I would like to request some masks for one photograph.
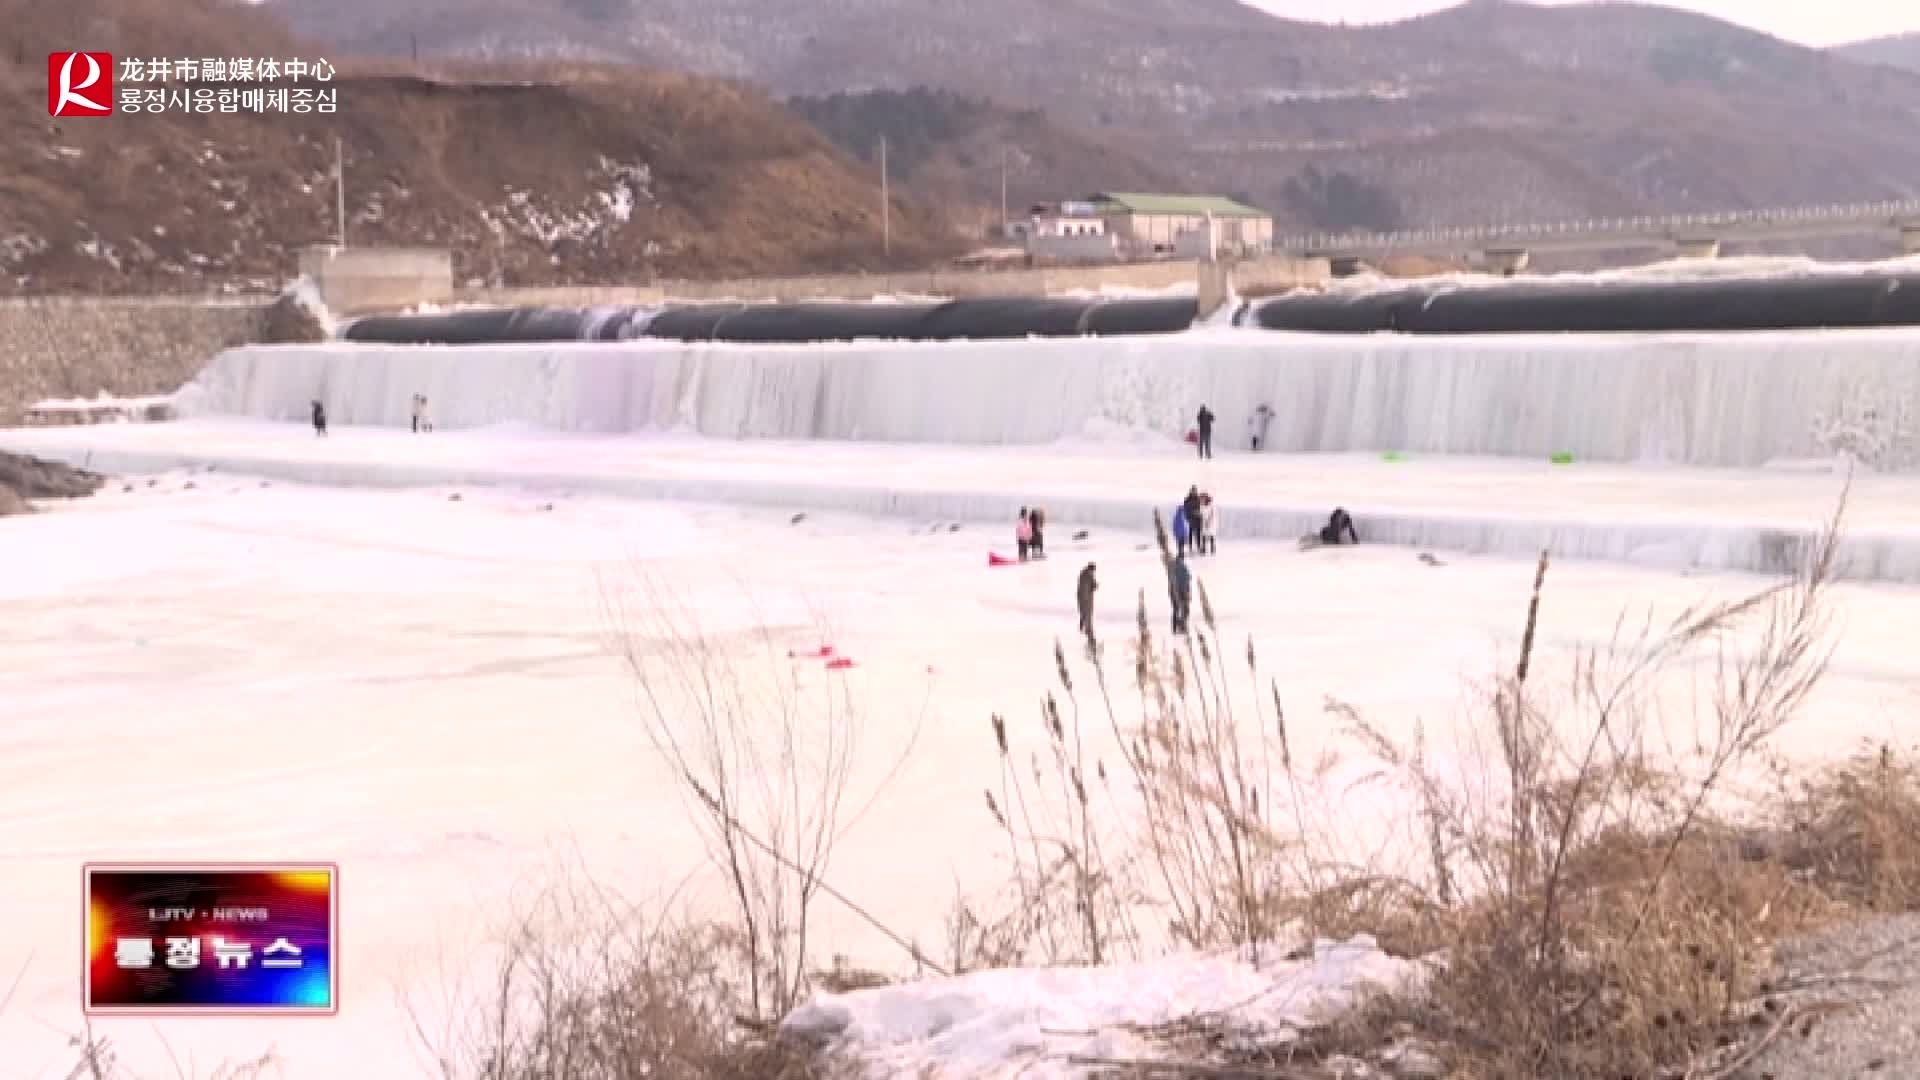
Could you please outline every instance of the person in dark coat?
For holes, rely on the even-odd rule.
[[[1171,625],[1173,634],[1185,634],[1187,630],[1191,599],[1191,574],[1183,555],[1178,555],[1167,563],[1169,596],[1172,613]]]
[[[1093,620],[1094,594],[1098,587],[1095,575],[1096,565],[1090,561],[1079,574],[1076,587],[1076,602],[1079,618],[1079,632],[1086,636],[1090,643],[1094,639]]]
[[[1319,540],[1323,545],[1358,544],[1358,539],[1353,520],[1345,509],[1336,507],[1319,533]]]
[[[1190,488],[1181,505],[1181,512],[1185,520],[1185,527],[1186,536],[1197,552],[1200,548],[1200,539],[1203,533],[1203,523],[1204,505],[1196,484]],[[1182,543],[1182,550],[1187,546]]]
[[[1213,456],[1211,444],[1213,426],[1215,417],[1211,410],[1204,403],[1200,408],[1196,417],[1197,447],[1199,456],[1204,459],[1209,459]]]
[[[1029,518],[1031,531],[1031,542],[1030,546],[1032,559],[1045,559],[1044,540],[1045,511],[1039,507],[1035,507],[1030,510]]]
[[[324,406],[319,400],[312,400],[311,405],[311,422],[317,436],[327,436],[327,418]]]

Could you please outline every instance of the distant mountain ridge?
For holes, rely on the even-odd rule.
[[[1231,0],[973,0],[965,5],[909,0],[429,0],[268,0],[306,33],[326,37],[336,48],[422,56],[560,55],[624,60],[755,81],[784,96],[925,86],[1034,109],[1118,155],[1152,164],[1185,189],[1238,193],[1303,228],[1325,212],[1301,201],[1308,166],[1367,195],[1357,204],[1412,226],[1527,221],[1920,196],[1920,76],[1798,46],[1692,13],[1626,3],[1546,8],[1489,0],[1390,25],[1346,28],[1281,20]]]
[[[1837,47],[1834,51],[1847,59],[1863,63],[1878,64],[1920,72],[1920,31],[1866,40]]]

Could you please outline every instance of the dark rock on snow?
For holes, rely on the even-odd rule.
[[[105,484],[106,478],[98,473],[27,455],[0,452],[0,488],[9,488],[24,499],[75,498],[93,495]]]

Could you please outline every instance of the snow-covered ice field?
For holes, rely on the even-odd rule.
[[[1223,446],[1217,459],[1197,464],[1191,449],[1158,437],[1125,444],[1073,442],[1039,447],[968,447],[828,441],[720,440],[674,435],[599,436],[530,431],[522,427],[435,433],[430,439],[379,427],[337,427],[325,441],[298,425],[222,418],[168,423],[0,430],[0,447],[109,470],[144,471],[204,465],[310,483],[388,488],[424,484],[510,484],[599,494],[999,523],[1011,521],[1022,504],[1043,503],[1063,521],[1128,529],[1171,507],[1191,483],[1201,482],[1220,499],[1222,535],[1230,539],[1293,539],[1318,527],[1333,506],[1345,505],[1362,521],[1367,541],[1439,550],[1526,557],[1548,547],[1562,557],[1604,559],[1657,568],[1778,572],[1792,569],[1798,551],[1791,538],[1810,534],[1833,510],[1847,480],[1828,460],[1749,470],[1421,456],[1390,462],[1375,454],[1250,454]],[[1920,475],[1860,473],[1851,482],[1841,573],[1858,579],[1920,583]]]
[[[830,641],[858,666],[839,676],[801,660],[806,681],[841,679],[868,714],[863,791],[920,722],[920,742],[900,775],[841,845],[832,879],[895,928],[937,942],[955,882],[984,893],[1000,882],[993,828],[979,794],[998,772],[987,716],[1006,713],[1017,741],[1037,746],[1036,700],[1054,685],[1052,641],[1072,637],[1072,578],[1086,560],[1100,563],[1102,636],[1125,639],[1141,588],[1157,623],[1165,618],[1164,583],[1144,527],[1093,522],[1079,544],[1072,513],[1056,509],[1049,562],[990,571],[984,552],[1006,546],[1005,527],[835,513],[642,501],[514,484],[510,469],[647,470],[698,485],[717,468],[891,485],[944,479],[1006,494],[1155,487],[1176,498],[1194,463],[1057,451],[965,455],[827,446],[783,465],[777,447],[659,441],[618,453],[615,443],[455,433],[419,439],[343,428],[324,444],[294,427],[182,424],[4,433],[0,446],[21,450],[84,437],[102,449],[234,458],[277,440],[281,462],[440,462],[490,474],[496,485],[367,491],[305,486],[230,471],[176,471],[6,524],[0,535],[0,717],[0,915],[13,934],[0,949],[0,985],[23,973],[0,1023],[0,1076],[65,1076],[79,1015],[79,864],[90,859],[336,859],[343,870],[343,1012],[331,1020],[95,1021],[131,1067],[150,1074],[278,1049],[289,1077],[418,1076],[422,1060],[396,992],[405,989],[433,1030],[450,981],[479,978],[473,953],[532,891],[574,866],[639,899],[670,894],[703,864],[683,806],[643,734],[629,679],[606,649],[605,590],[650,579],[690,600],[706,630],[725,635],[765,624],[795,651]],[[1436,567],[1393,545],[1301,554],[1288,542],[1224,539],[1219,557],[1198,563],[1229,642],[1251,637],[1292,704],[1297,741],[1333,738],[1318,704],[1336,695],[1394,731],[1463,716],[1469,687],[1514,650],[1532,574],[1531,560],[1449,555]],[[1920,595],[1907,586],[1840,586],[1843,643],[1813,711],[1781,745],[1802,758],[1844,752],[1861,739],[1903,738],[1919,681]],[[1623,606],[1658,608],[1751,588],[1762,580],[1563,560],[1555,566],[1542,624],[1548,650],[1605,643]],[[1210,478],[1223,491],[1269,466],[1322,503],[1364,464],[1221,461]],[[1411,463],[1406,468],[1406,498],[1469,501],[1488,475]],[[892,966],[898,958],[858,923],[827,906],[824,950]],[[1637,505],[1618,477],[1566,501],[1601,517],[1651,521],[1675,508]],[[1810,523],[1827,510],[1827,487],[1780,488],[1780,514]],[[1904,525],[1912,507],[1868,485],[1855,498],[1868,520]],[[1686,497],[1710,514],[1714,486],[1703,479]],[[1809,478],[1751,476],[1757,492]],[[1528,488],[1515,472],[1501,498]]]
[[[1441,761],[1489,675],[1513,658],[1539,549],[1556,556],[1542,618],[1537,685],[1577,648],[1606,646],[1620,616],[1746,593],[1788,570],[1843,488],[1832,462],[1844,450],[1886,470],[1853,477],[1836,600],[1840,643],[1830,675],[1776,748],[1803,761],[1847,752],[1864,740],[1910,740],[1920,676],[1920,485],[1909,403],[1920,374],[1920,335],[1909,329],[1855,333],[1340,340],[1207,329],[1165,339],[768,347],[644,344],[471,347],[285,346],[229,350],[178,398],[186,422],[0,431],[0,446],[129,476],[97,496],[0,524],[0,920],[0,1077],[67,1076],[80,1019],[80,864],[91,859],[336,861],[342,866],[342,1013],[328,1020],[95,1021],[136,1075],[172,1075],[277,1050],[291,1078],[419,1076],[450,1021],[490,975],[487,947],[544,886],[586,875],[639,901],[719,902],[686,806],[646,734],[632,679],[614,654],[608,595],[638,589],[685,605],[724,655],[755,671],[849,694],[866,721],[850,802],[859,806],[915,736],[903,768],[840,844],[830,878],[892,928],[937,943],[956,887],[988,896],[1005,876],[981,792],[1000,775],[988,717],[1004,713],[1019,753],[1039,746],[1038,699],[1055,685],[1053,641],[1072,637],[1074,575],[1099,563],[1101,636],[1124,651],[1142,590],[1157,630],[1167,612],[1148,522],[1197,481],[1220,498],[1222,554],[1196,564],[1230,645],[1250,639],[1286,697],[1296,755],[1340,744],[1329,697],[1402,736],[1425,724]],[[1159,1020],[1240,987],[1285,985],[1289,1000],[1339,990],[1346,970],[1390,970],[1384,956],[1353,948],[1274,972],[1196,956],[1117,974],[989,974],[965,984],[825,1003],[803,1019],[902,1041],[887,1060],[904,1069],[934,1052],[969,1061],[1036,1044],[1040,1030]],[[898,951],[846,912],[823,906],[816,952],[900,970]],[[1369,851],[1407,811],[1391,794],[1359,787],[1329,814]],[[1051,514],[1049,562],[989,570],[987,551],[1009,549],[1016,508],[1039,503]],[[1696,666],[1661,687],[1662,734],[1684,747],[1707,674]],[[1356,513],[1365,545],[1302,554],[1293,543],[1338,504]],[[1201,399],[1221,415],[1219,459],[1199,463],[1177,437]],[[1310,453],[1245,454],[1242,421],[1257,401],[1277,406],[1270,446]],[[401,429],[412,393],[430,394],[442,431],[418,438]],[[326,400],[335,429],[322,441],[301,422],[310,399]],[[856,664],[841,674],[799,655],[829,644]],[[1097,722],[1089,754],[1112,748]]]

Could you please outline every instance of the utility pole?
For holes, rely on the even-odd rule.
[[[1008,149],[1003,147],[1000,172],[1000,200],[1002,215],[1002,229],[1001,238],[1003,242],[1007,239],[1010,227],[1010,221],[1008,205]]]
[[[887,140],[882,134],[879,144],[879,152],[881,176],[881,191],[883,234],[883,253],[890,256],[890,204],[889,181],[887,163]]]
[[[342,140],[336,135],[335,142],[336,215],[337,235],[337,245],[341,248],[347,247],[347,232],[346,205],[344,191],[344,174]]]

